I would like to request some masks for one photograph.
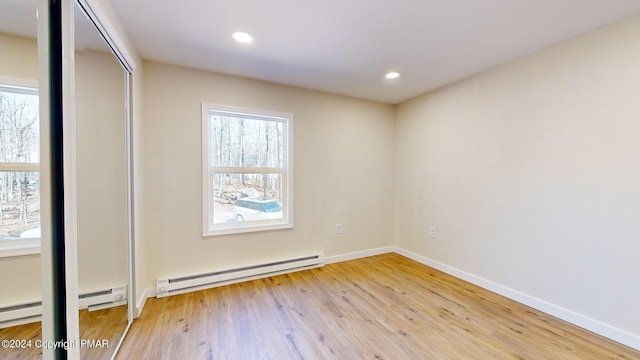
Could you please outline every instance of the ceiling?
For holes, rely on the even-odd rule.
[[[0,0],[0,31],[22,36],[35,37],[37,31],[36,22],[36,15],[37,1],[13,0]]]
[[[0,31],[11,34],[35,39],[37,35],[37,14],[38,0],[0,0]],[[86,18],[82,12],[76,11],[74,15],[74,24],[76,31],[74,37],[76,50],[83,51],[87,49],[104,52],[111,52],[111,50],[103,39],[96,30],[94,25]]]
[[[324,0],[193,0],[171,1],[143,0],[111,0],[142,58],[372,100],[395,104],[510,60],[565,40],[625,17],[640,12],[640,1],[636,0]],[[249,45],[236,43],[231,37],[233,31],[245,31],[254,35],[255,41]],[[402,76],[393,80],[384,79],[384,73],[396,69]]]
[[[503,63],[640,12],[640,1],[636,0],[324,0],[193,0],[171,1],[143,0],[111,0],[140,55],[145,59],[388,103],[395,104]],[[36,0],[1,0],[0,22],[3,28],[13,27],[18,34],[27,32],[17,14],[25,12],[24,5]],[[252,44],[237,44],[230,36],[234,31],[247,31],[256,39]],[[384,74],[391,70],[399,71],[402,76],[392,80],[385,79]]]

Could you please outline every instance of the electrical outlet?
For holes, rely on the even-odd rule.
[[[342,234],[342,225],[340,224],[336,224],[335,229],[336,234]]]
[[[434,226],[430,226],[429,229],[429,234],[431,238],[436,238],[436,228]]]

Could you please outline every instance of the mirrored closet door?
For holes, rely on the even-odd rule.
[[[109,359],[126,330],[129,323],[128,299],[129,276],[128,247],[129,242],[128,179],[127,86],[129,74],[124,68],[94,24],[81,7],[77,6],[74,12],[75,32],[75,165],[77,260],[79,304],[79,341],[109,346],[80,346],[80,359]]]
[[[0,352],[0,358],[22,358],[37,359],[42,357],[42,351],[35,345],[41,338],[40,318],[42,311],[40,243],[41,226],[40,217],[40,174],[39,170],[40,154],[39,99],[38,79],[39,73],[37,39],[37,0],[0,0],[0,340],[4,340]]]
[[[43,358],[41,315],[46,317],[45,340],[65,338],[73,343],[66,352],[69,359],[111,359],[133,318],[131,261],[131,200],[129,94],[132,61],[124,61],[112,34],[106,34],[109,22],[95,0],[66,0],[61,2],[62,24],[51,21],[46,1],[30,0],[0,0],[0,146],[0,339],[14,345],[0,347],[0,358]],[[62,116],[64,145],[64,191],[58,190],[65,200],[63,224],[52,224],[49,218],[55,211],[51,201],[50,163],[41,159],[49,159],[49,91],[48,85],[64,87]],[[64,52],[61,57],[53,60],[48,30],[60,25]],[[52,282],[52,257],[64,257],[63,284]],[[63,248],[51,246],[51,226],[64,226]],[[53,80],[48,70],[53,62],[62,60],[62,79]],[[52,304],[52,293],[62,293],[67,301]],[[44,349],[44,358],[53,358],[53,352]],[[64,333],[55,333],[62,322]],[[46,90],[39,89],[39,85],[48,84]],[[74,39],[70,45],[64,39]]]

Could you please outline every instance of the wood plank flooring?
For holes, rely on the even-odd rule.
[[[0,329],[0,340],[19,340],[30,341],[33,345],[38,340],[42,340],[41,331],[41,322],[36,322],[27,324]],[[0,348],[0,358],[5,359],[38,359],[42,358],[42,349],[38,348],[34,346],[22,348],[8,348],[4,346]]]
[[[159,299],[149,299],[140,318],[135,320],[116,359],[417,359],[640,359],[639,352],[566,323],[553,317],[432,269],[396,254],[386,254],[325,266],[320,268]]]
[[[127,325],[127,306],[120,306],[101,310],[89,311],[85,309],[81,310],[79,314],[80,328],[80,338],[88,340],[108,340],[109,347],[105,348],[95,347],[91,348],[85,347],[80,347],[80,355],[82,360],[106,360],[110,359]],[[42,359],[42,349],[35,346],[36,340],[42,340],[40,321],[33,323],[0,329],[0,340],[31,340],[32,346],[23,348],[0,348],[0,359],[4,360],[23,359]]]

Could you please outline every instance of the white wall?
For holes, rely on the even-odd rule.
[[[38,80],[38,70],[37,47],[35,40],[16,36],[0,32],[0,48],[2,52],[0,59],[0,76],[37,82]]]
[[[640,337],[640,288],[638,279],[640,259],[640,140],[640,100],[640,17],[636,17],[546,50],[401,104],[396,110],[396,238],[399,246],[434,260],[539,299],[636,336]],[[428,226],[437,227],[437,239],[428,237]]]
[[[40,256],[36,255],[7,258],[0,258],[0,291],[0,306],[29,301],[40,300],[41,294]],[[37,82],[38,76],[37,48],[35,40],[0,33],[0,78],[7,78]]]
[[[29,255],[27,256],[0,258],[0,288],[2,291],[0,294],[0,307],[27,302],[38,301],[41,299],[41,276],[40,271],[41,267],[39,255]]]
[[[277,85],[150,62],[144,62],[144,106],[145,118],[142,130],[144,169],[144,184],[145,234],[148,250],[149,275],[146,287],[153,287],[157,278],[203,272],[321,251],[333,255],[387,246],[393,237],[393,110],[391,106]],[[203,101],[220,104],[294,113],[295,190],[295,228],[291,230],[202,238],[201,232],[201,105]],[[340,222],[345,233],[335,236],[335,225]]]

